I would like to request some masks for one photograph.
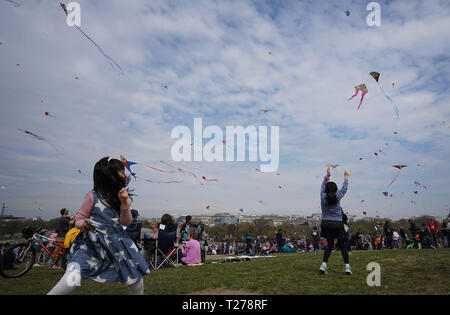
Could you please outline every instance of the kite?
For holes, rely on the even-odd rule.
[[[269,55],[272,55],[272,52],[268,52]]]
[[[57,148],[47,139],[43,137],[28,131],[19,128],[17,129],[23,132],[28,135],[29,135],[38,140],[44,141],[46,142],[55,149],[55,151],[59,152]]]
[[[340,164],[336,164],[334,165],[331,164],[327,166],[330,167],[334,169],[338,167],[339,165]]]
[[[383,192],[383,195],[387,197],[389,194],[388,192]]]
[[[266,113],[272,110],[268,109],[262,109],[259,111]]]
[[[358,95],[359,91],[362,91],[362,96],[359,104],[357,108],[357,110],[359,110],[365,95],[368,93],[368,90],[365,84],[360,84],[362,85],[355,86],[355,94],[353,96],[348,99],[348,101],[352,99]]]
[[[238,209],[241,210],[239,211],[243,213],[244,211],[242,208]]]
[[[376,72],[371,72],[370,74],[376,81],[380,89],[384,95],[386,97],[393,107],[396,114],[396,118],[398,121],[399,117],[399,111],[398,109],[393,102],[391,97],[387,95],[380,85],[379,82],[380,73]]]
[[[158,182],[147,179],[141,177],[136,175],[136,173],[131,171],[131,166],[134,165],[142,165],[156,171],[164,173],[176,173],[176,171],[170,171],[158,169],[144,164],[130,161],[126,160],[126,158],[122,155],[121,154],[120,159],[126,168],[135,179],[137,179],[138,178],[151,183],[156,183],[160,184],[169,183],[181,183],[181,181],[174,181]]]
[[[396,83],[392,83],[392,87],[394,88],[395,84]]]
[[[350,11],[348,10],[346,10],[345,13],[348,17],[350,15]]]
[[[360,156],[359,160],[363,160],[362,156],[361,158]]]
[[[208,179],[204,176],[202,176],[202,179],[209,182],[214,181],[218,182],[218,179]]]
[[[52,114],[48,112],[45,112],[45,116],[54,118],[57,117]]]
[[[111,57],[104,53],[103,49],[93,40],[79,27],[76,25],[73,26],[78,29],[83,35],[93,43],[100,52],[109,62],[112,68],[117,71],[118,69],[123,76],[124,74],[124,73],[122,69]],[[64,11],[67,16],[68,14],[68,12],[65,4],[64,3],[60,3],[60,5]]]
[[[367,214],[366,211],[363,211],[363,214],[366,215]]]
[[[11,0],[5,0],[5,1],[10,3],[14,6],[16,7],[20,7],[21,5],[21,4]]]
[[[393,183],[398,177],[402,168],[407,167],[407,165],[394,165],[392,166],[400,170],[398,172],[396,175],[393,180],[392,180],[388,186],[388,187],[392,185]]]
[[[78,170],[78,173],[84,176],[86,175],[82,173],[81,170]]]
[[[282,186],[278,186],[279,189],[282,189]]]

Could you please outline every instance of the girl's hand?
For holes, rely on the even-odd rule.
[[[118,193],[118,197],[122,205],[124,205],[128,206],[128,193],[126,189],[124,188],[122,188]]]
[[[331,174],[330,168],[327,168],[327,175],[330,176]]]
[[[344,174],[346,180],[347,178],[348,180],[348,178],[350,175],[350,173],[346,170]]]

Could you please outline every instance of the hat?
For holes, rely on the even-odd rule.
[[[136,217],[140,216],[139,215],[138,211],[134,209],[133,209],[130,211],[133,218]]]

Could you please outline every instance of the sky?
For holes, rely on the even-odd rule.
[[[330,177],[341,187],[345,170],[350,170],[349,189],[341,204],[345,212],[357,215],[380,216],[395,219],[424,214],[445,216],[449,213],[450,135],[449,77],[450,61],[450,3],[446,1],[377,1],[381,8],[381,26],[367,25],[367,1],[213,1],[79,0],[81,11],[81,29],[101,47],[124,71],[115,71],[91,41],[75,28],[68,26],[58,0],[16,0],[18,5],[2,0],[0,4],[0,187],[0,202],[7,205],[6,214],[29,217],[56,218],[64,206],[74,214],[93,185],[92,174],[95,163],[106,155],[116,158],[123,154],[129,160],[167,170],[173,170],[159,161],[217,181],[200,181],[187,173],[167,174],[154,171],[140,164],[132,167],[139,176],[156,181],[179,180],[183,183],[157,184],[134,178],[129,185],[134,191],[133,206],[143,217],[157,217],[167,212],[180,215],[225,212],[250,214],[309,215],[320,211],[320,187],[328,164],[339,164]],[[171,149],[178,139],[170,137],[176,126],[186,126],[193,131],[194,118],[202,118],[203,127],[218,126],[224,130],[228,126],[279,126],[279,170],[271,173],[258,173],[261,161],[172,161]],[[368,74],[373,71],[381,73],[379,84],[399,109],[399,119],[375,80]],[[349,101],[359,84],[366,84],[368,92],[358,111],[360,95]],[[392,185],[387,187],[399,171],[392,165],[407,165]],[[19,128],[46,138],[49,142],[38,140],[22,132]],[[414,185],[415,180],[428,188]]]

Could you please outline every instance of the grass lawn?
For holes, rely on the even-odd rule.
[[[157,295],[174,294],[223,294],[229,292],[236,294],[293,295],[312,294],[350,294],[354,295],[383,294],[450,294],[450,249],[438,249],[436,250],[402,250],[364,251],[352,252],[350,259],[353,275],[349,276],[344,275],[343,262],[340,252],[333,251],[328,264],[330,272],[326,275],[319,274],[319,267],[322,261],[323,253],[305,253],[281,254],[274,258],[260,258],[245,262],[213,264],[191,267],[168,268],[154,271],[144,278],[145,294]],[[33,267],[29,273],[18,279],[0,279],[0,295],[21,294],[46,294],[59,280],[64,272],[46,267]],[[102,284],[87,280],[83,280],[80,287],[75,290],[73,294],[128,294],[128,288],[121,284]],[[370,287],[365,283],[369,272],[365,268],[369,262],[378,262],[381,266],[381,287]],[[213,255],[206,260],[210,262],[214,260]]]

